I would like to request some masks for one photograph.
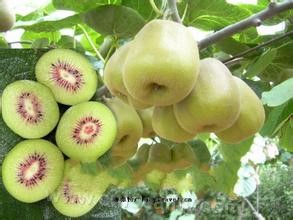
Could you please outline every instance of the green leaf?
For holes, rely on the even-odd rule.
[[[132,37],[144,26],[145,22],[143,18],[137,12],[130,8],[123,6],[105,5],[107,6],[101,6],[89,11],[84,14],[83,18],[84,22],[96,31],[103,35],[113,35],[119,38],[127,38]]]
[[[253,141],[253,138],[248,138],[250,139],[245,140],[238,144],[227,144],[221,143],[220,147],[219,145],[219,150],[223,157],[223,160],[226,161],[237,161],[239,162],[242,156],[243,156],[248,152]]]
[[[224,0],[211,0],[207,1],[197,0],[183,0],[178,6],[180,14],[181,16],[184,12],[186,5],[188,6],[184,22],[186,25],[200,28],[204,30],[217,30],[231,24],[241,20],[246,17],[250,16],[251,13],[247,10],[234,5],[229,4]]]
[[[228,37],[218,42],[215,46],[221,50],[228,54],[234,55],[241,52],[246,50],[250,48],[247,45],[243,44],[238,41],[237,41],[231,37]]]
[[[261,131],[260,130],[261,135],[266,136],[272,137],[273,136],[279,131],[282,126],[288,119],[292,114],[293,112],[293,99],[290,99],[289,101],[283,104],[272,109],[267,117],[267,119]]]
[[[280,139],[279,143],[281,147],[286,149],[287,150],[291,152],[293,152],[293,118],[291,117],[284,125],[280,131]]]
[[[293,98],[293,78],[291,78],[276,86],[271,89],[270,91],[262,93],[262,100],[263,104],[266,104],[271,107],[278,106],[286,102],[290,99]]]
[[[237,172],[241,165],[240,161],[234,161],[236,160],[227,162],[224,161],[222,162],[213,168],[211,172],[215,179],[215,183],[212,188],[216,191],[221,192],[223,192],[229,194],[233,192],[234,186],[238,179]]]
[[[20,24],[15,27],[18,28],[22,28],[26,30],[27,31],[38,32],[36,33],[43,32],[54,32],[64,28],[69,28],[81,23],[80,17],[79,14],[75,14],[77,15],[74,15],[61,19],[54,18],[52,21],[50,16],[44,17],[42,20],[36,21],[32,25],[30,21],[29,24],[26,24],[26,22]]]
[[[156,15],[151,6],[150,2],[145,0],[122,0],[122,3],[120,3],[124,6],[129,7],[135,10],[147,20],[149,20],[155,16]],[[158,7],[159,7],[159,3],[162,1],[156,0],[155,2]]]
[[[208,148],[204,142],[200,140],[194,140],[189,142],[188,142],[192,148],[192,149],[199,160],[200,162],[200,164],[209,164],[209,163],[211,159],[211,155],[208,149]]]
[[[29,31],[25,31],[21,37],[21,40],[24,41],[32,41],[40,39],[40,38],[44,38],[48,40],[50,45],[51,44],[57,42],[60,38],[61,36],[59,32],[48,32],[50,33],[44,32],[37,32],[39,33]],[[31,48],[31,45],[29,44],[23,44],[21,45],[25,48]]]
[[[273,61],[277,54],[277,50],[275,49],[269,49],[260,56],[253,64],[249,66],[246,75],[247,77],[251,77],[256,76],[266,69],[271,63]]]
[[[31,47],[35,49],[42,48],[47,48],[49,45],[49,40],[46,38],[42,38],[35,40],[31,46]]]
[[[263,81],[274,82],[274,84],[276,84],[280,83],[285,80],[293,77],[292,59],[293,55],[293,40],[287,39],[285,38],[278,43],[282,45],[276,45],[278,46],[277,50],[277,54],[275,58],[270,64],[259,76]],[[273,35],[274,38],[277,35]]]
[[[101,5],[107,4],[108,2],[108,0],[77,0],[79,1],[73,0],[54,0],[52,1],[55,8],[59,9],[72,10],[78,12],[83,12]],[[111,1],[109,2],[113,2],[115,1]]]

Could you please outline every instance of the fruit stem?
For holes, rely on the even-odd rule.
[[[92,48],[95,52],[98,58],[104,63],[105,63],[105,61],[101,54],[100,53],[95,46],[95,45],[88,34],[84,27],[82,25],[78,24],[78,26],[83,32],[85,36]]]
[[[179,23],[182,23],[182,21],[179,15],[176,3],[176,0],[168,0],[168,7],[171,13],[171,18],[172,16],[173,21],[175,21]]]
[[[163,14],[158,8],[155,3],[154,0],[149,0],[150,4],[151,4],[152,8],[155,12],[157,15],[158,16],[162,16]]]

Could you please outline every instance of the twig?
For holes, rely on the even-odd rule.
[[[92,48],[95,52],[98,58],[104,63],[105,63],[105,61],[101,54],[100,53],[95,46],[93,42],[85,29],[82,25],[78,24],[78,26],[83,32],[85,36]]]
[[[280,40],[288,36],[293,35],[293,31],[290,31],[280,36],[276,37],[261,44],[257,46],[244,51],[238,54],[237,54],[230,58],[223,60],[221,61],[226,64],[228,63],[228,62],[244,56],[260,48],[268,45],[275,42],[276,41]]]
[[[30,41],[14,41],[12,42],[7,42],[8,45],[15,44],[31,44],[34,42]]]
[[[109,91],[107,87],[104,85],[98,89],[96,93],[97,98],[98,97],[102,97],[106,95]]]
[[[171,13],[172,14],[170,14],[174,22],[175,21],[179,23],[182,23],[181,19],[179,15],[176,3],[176,0],[168,0],[168,7]]]
[[[253,213],[258,220],[265,220],[265,218],[258,212],[257,211],[248,199],[244,197],[242,197],[242,198],[249,206],[253,212]]]
[[[212,34],[206,38],[198,42],[198,46],[201,50],[216,42],[243,30],[249,27],[261,25],[263,20],[270,18],[276,15],[277,14],[282,12],[293,8],[293,0],[287,0],[286,2],[280,3],[270,2],[269,7],[243,20],[234,24],[228,26]],[[174,6],[174,4],[170,4],[175,2],[175,7],[176,5],[176,1],[169,0],[170,6],[168,7]]]

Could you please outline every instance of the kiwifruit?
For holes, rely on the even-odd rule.
[[[56,134],[56,141],[62,152],[71,158],[84,162],[92,162],[109,150],[115,139],[117,131],[117,126],[115,118],[110,109],[102,103],[92,101],[78,104],[71,107],[64,113],[57,127]]]
[[[156,134],[165,139],[178,143],[184,142],[190,140],[191,140],[196,136],[196,132],[191,133],[185,130],[179,125],[178,121],[175,116],[173,108],[173,106],[166,106],[162,107],[155,107],[153,111],[152,118],[152,127]]]
[[[172,157],[172,161],[176,167],[176,169],[181,169],[186,168],[190,166],[195,165],[199,166],[200,165],[200,161],[197,157],[192,148],[189,144],[185,143],[180,143],[182,144],[174,144],[171,149]]]
[[[143,126],[143,133],[142,137],[148,138],[151,137],[155,136],[155,133],[153,129],[152,122],[152,117],[154,109],[153,107],[149,108],[140,110],[137,110],[137,112],[142,122]]]
[[[3,183],[8,192],[15,198],[20,201],[28,203],[36,202],[45,198],[55,190],[61,182],[63,173],[64,163],[63,155],[55,145],[45,140],[39,139],[35,139],[33,140],[25,140],[17,144],[6,156],[2,165],[2,177]]]
[[[97,203],[100,199],[110,183],[114,180],[105,172],[100,172],[94,175],[84,172],[80,163],[76,161],[70,159],[65,162],[64,174],[63,179],[58,187],[50,196],[53,205],[58,211],[64,215],[71,217],[78,217],[85,214],[91,210]]]
[[[129,43],[126,43],[116,50],[114,54],[112,55],[108,61],[105,66],[104,73],[104,82],[107,87],[111,93],[113,95],[117,97],[126,103],[131,105],[136,109],[144,109],[150,107],[150,105],[136,99],[131,96],[130,95],[126,89],[123,82],[122,75],[125,59],[129,51],[131,51],[131,42],[127,42]]]
[[[82,55],[72,50],[66,49],[53,49],[41,56],[36,65],[35,70],[36,77],[39,82],[49,87],[53,92],[57,101],[58,102],[67,105],[74,105],[86,101],[90,100],[96,91],[97,87],[97,75],[93,67],[89,61]]]
[[[48,134],[55,127],[58,122],[59,118],[59,109],[57,103],[54,98],[54,96],[50,89],[43,85],[37,82],[29,80],[19,80],[21,81],[16,81],[8,85],[4,90],[2,96],[2,115],[3,119],[9,128],[19,135],[24,138],[40,138]]]
[[[8,1],[9,0],[0,0],[0,32],[4,32],[10,30],[13,26],[15,22],[15,15],[14,13],[9,6]]]
[[[112,155],[117,156],[124,157],[126,161],[135,154],[137,147],[138,142],[142,135],[143,128],[142,123],[137,113],[133,107],[125,103],[116,97],[110,99],[106,99],[107,106],[111,109],[115,116],[117,123],[118,130],[116,140],[114,145],[111,149]]]

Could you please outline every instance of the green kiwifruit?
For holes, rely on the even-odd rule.
[[[154,109],[153,107],[151,108],[144,109],[140,110],[137,110],[137,112],[142,122],[143,126],[143,137],[147,138],[155,136],[155,133],[153,129],[152,122],[152,117]]]
[[[53,93],[48,88],[41,84],[37,82],[29,80],[19,80],[21,81],[16,81],[8,85],[4,90],[2,96],[2,115],[3,119],[9,128],[19,135],[24,138],[39,138],[43,137],[53,130],[58,122],[59,118],[59,109],[56,101],[55,101]]]
[[[15,22],[15,15],[11,9],[8,4],[8,1],[4,0],[0,0],[0,32],[4,32],[9,30],[11,29]]]
[[[222,141],[228,143],[233,144],[238,143],[252,136],[261,129],[264,123],[265,119],[265,113],[264,108],[261,101],[255,93],[244,81],[236,77],[232,77],[237,84],[239,88],[241,101],[240,112],[239,116],[232,126],[216,134]]]
[[[162,107],[155,107],[153,112],[152,119],[152,126],[156,134],[157,134],[161,137],[174,142],[179,143],[191,140],[196,136],[196,133],[191,133],[185,130],[179,125],[178,121],[175,116],[173,109],[173,106],[166,106]]]
[[[50,196],[53,205],[58,211],[64,215],[71,217],[78,217],[83,215],[90,211],[98,202],[107,188],[109,184],[113,181],[111,177],[105,172],[99,172],[95,175],[87,173],[82,170],[81,164],[77,161],[71,160],[70,159],[65,162],[65,166],[63,179],[58,187]]]
[[[104,82],[107,87],[111,93],[113,95],[119,98],[125,102],[131,105],[136,109],[142,109],[150,107],[150,105],[143,103],[143,102],[133,98],[128,92],[125,87],[123,82],[122,75],[123,68],[126,56],[131,49],[131,42],[129,42],[119,47],[115,52],[110,58],[106,64],[104,71]]]
[[[177,169],[181,169],[186,168],[190,166],[195,165],[199,166],[200,164],[200,162],[190,145],[186,143],[180,143],[182,144],[177,144],[173,145],[171,149],[172,155],[172,161]]]
[[[123,68],[122,78],[125,86],[129,94],[136,99],[147,104],[155,106],[166,106],[174,104],[185,98],[192,90],[197,80],[199,67],[199,56],[197,43],[184,25],[171,21],[154,19],[145,25],[137,34],[131,44],[131,52],[127,54]]]
[[[66,154],[70,158],[84,162],[92,162],[109,150],[115,139],[117,131],[117,126],[114,115],[108,107],[101,103],[91,101],[93,102],[86,102],[75,105],[69,108],[62,117],[57,127],[56,136],[56,141],[62,152]]]
[[[214,58],[206,58],[200,61],[200,67],[199,76],[192,92],[182,101],[174,105],[174,110],[175,116],[179,124],[182,128],[190,133],[215,132],[229,128],[236,120],[240,111],[240,99],[239,90],[236,83],[234,81],[231,73],[227,67],[220,61]]]
[[[90,100],[95,93],[97,88],[97,75],[94,69],[92,64],[82,55],[72,50],[66,49],[53,49],[42,56],[38,61],[35,68],[35,72],[37,80],[51,89],[53,92],[57,101],[58,102],[67,105],[73,105]]]
[[[63,155],[55,145],[45,140],[39,139],[33,140],[25,140],[17,144],[6,156],[2,165],[2,177],[3,183],[8,192],[15,198],[20,201],[28,203],[36,202],[45,198],[55,190],[60,183],[62,179],[64,164]]]
[[[112,155],[117,156],[124,157],[126,161],[135,154],[137,147],[138,142],[142,135],[143,128],[142,123],[137,113],[133,107],[125,103],[116,97],[110,99],[106,99],[107,106],[111,109],[115,116],[117,123],[118,131],[115,143],[111,150]]]

